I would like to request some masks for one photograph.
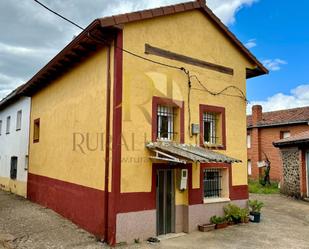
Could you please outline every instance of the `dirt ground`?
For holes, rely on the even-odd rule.
[[[298,201],[278,195],[255,195],[250,197],[264,201],[266,206],[263,210],[263,214],[261,223],[255,224],[238,225],[215,231],[206,233],[196,232],[173,239],[164,240],[156,245],[151,245],[144,242],[127,246],[122,246],[117,248],[141,249],[174,248],[196,249],[205,248],[209,249],[214,248],[222,249],[227,248],[233,248],[237,249],[246,248],[280,249],[285,248],[304,248],[309,249],[309,203]],[[84,248],[86,249],[107,248],[107,246],[99,242],[90,234],[50,210],[8,193],[0,191],[0,249],[5,248],[36,248],[40,249],[51,248]]]

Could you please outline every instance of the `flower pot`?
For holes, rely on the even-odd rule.
[[[256,212],[250,212],[250,216],[249,217],[251,222],[258,223],[260,222],[260,218],[261,214]]]
[[[222,229],[227,227],[228,225],[228,223],[222,223],[220,224],[216,224],[216,227],[214,228],[218,229]]]
[[[199,231],[204,232],[208,232],[214,230],[216,225],[214,224],[204,224],[202,225],[198,225],[198,227]]]

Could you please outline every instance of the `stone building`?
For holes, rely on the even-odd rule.
[[[282,160],[283,178],[281,190],[282,193],[298,198],[309,198],[309,181],[308,183],[309,175],[309,131],[307,131],[288,138],[282,139],[273,143],[275,147],[279,148]]]
[[[309,123],[309,107],[298,108],[268,112],[263,112],[261,105],[256,105],[252,107],[252,115],[247,116],[247,135],[248,169],[248,174],[250,178],[256,179],[260,177],[263,172],[258,167],[257,163],[266,159],[266,156],[271,163],[271,167],[270,176],[271,180],[282,181],[282,164],[279,149],[273,146],[273,142],[298,134],[305,131],[309,131],[308,121]]]

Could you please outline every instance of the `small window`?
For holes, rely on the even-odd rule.
[[[173,140],[174,136],[174,109],[173,107],[163,106],[159,105],[158,108],[157,113],[158,131],[157,135],[158,139],[167,140]]]
[[[2,120],[0,120],[0,135],[2,135]]]
[[[22,115],[22,110],[19,110],[17,113],[16,126],[16,130],[18,130],[16,131],[21,130]]]
[[[10,129],[11,117],[9,116],[7,117],[6,130],[6,134],[9,134],[10,133]]]
[[[14,157],[11,157],[11,165],[10,174],[10,178],[15,180],[17,177],[17,168],[18,158],[16,156],[12,156]]]
[[[222,180],[222,170],[218,169],[205,169],[204,172],[204,177],[203,181],[204,185],[204,198],[219,198],[221,197],[222,187],[221,178]]]
[[[217,128],[218,122],[219,114],[213,113],[208,113],[208,112],[203,114],[203,125],[204,135],[203,133],[204,139],[204,143],[209,144],[217,144],[219,140]]]
[[[280,138],[282,139],[289,138],[291,135],[290,131],[281,131],[280,134]]]
[[[247,134],[247,147],[248,149],[251,148],[251,135],[249,134]]]
[[[248,170],[248,175],[252,175],[252,165],[251,160],[248,160],[247,164]]]
[[[33,141],[34,143],[38,143],[40,138],[40,119],[36,119],[35,121],[34,119],[34,124],[33,137]]]

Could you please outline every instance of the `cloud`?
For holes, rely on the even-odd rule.
[[[284,65],[288,64],[287,62],[281,59],[265,59],[267,60],[263,60],[262,63],[271,71],[278,71],[280,70],[282,65]]]
[[[256,39],[251,39],[247,41],[244,45],[249,49],[250,49],[257,46]]]
[[[253,105],[262,105],[263,107],[263,111],[274,111],[278,110],[294,108],[298,107],[309,106],[309,84],[303,84],[291,90],[289,94],[278,93],[270,97],[265,101],[253,101],[248,105],[247,109],[247,113],[251,113],[251,109]]]
[[[19,85],[26,82],[28,80],[67,44],[71,41],[73,36],[78,34],[80,30],[44,9],[32,0],[25,1],[15,0],[0,1],[0,26],[1,34],[6,34],[0,36],[0,89],[7,89],[5,90],[0,90],[0,99]],[[85,27],[96,18],[127,12],[173,4],[184,2],[186,0],[158,0],[154,1],[138,0],[116,0],[112,1],[106,0],[65,0],[42,0],[43,3],[72,20]],[[257,0],[208,0],[207,4],[219,17],[224,23],[228,25],[235,22],[235,16],[238,11],[245,6],[249,6]]]
[[[227,25],[231,25],[231,24],[235,23],[235,17],[237,12],[241,9],[246,6],[250,6],[256,2],[258,1],[256,0],[207,0],[207,4],[222,21],[223,22]]]

